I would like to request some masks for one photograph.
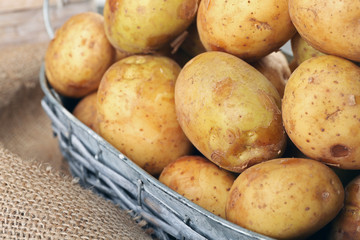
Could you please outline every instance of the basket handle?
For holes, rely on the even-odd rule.
[[[48,0],[44,0],[43,3],[43,18],[45,26],[48,35],[52,40],[54,37],[54,30],[51,24],[50,18],[49,15],[49,2]]]

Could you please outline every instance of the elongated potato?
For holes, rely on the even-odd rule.
[[[286,140],[281,118],[280,101],[279,93],[266,77],[246,62],[228,53],[212,51],[200,54],[188,62],[181,71],[178,77],[175,88],[175,101],[176,111],[180,125],[189,139],[204,156],[221,167],[234,172],[240,172],[250,166],[263,161],[280,156],[285,148]]]
[[[326,165],[314,160],[297,158],[286,158],[282,159],[275,159],[258,164],[247,169],[237,177],[230,191],[226,208],[226,218],[230,221],[250,230],[278,239],[304,239],[319,230],[333,219],[342,208],[344,199],[344,190],[341,182],[335,173]]]
[[[98,90],[97,105],[100,135],[145,170],[154,175],[158,175],[167,164],[181,156],[190,154],[192,146],[180,127],[176,117],[174,98],[174,90],[175,82],[180,70],[179,64],[166,57],[146,55],[148,56],[131,56],[123,59],[112,65],[104,75]]]

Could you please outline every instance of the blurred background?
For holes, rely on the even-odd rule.
[[[50,40],[45,29],[42,10],[43,0],[18,0],[14,1],[0,0],[0,48],[6,47],[10,45],[29,43],[44,42]],[[51,22],[54,28],[58,27],[74,14],[86,11],[101,11],[102,7],[104,4],[105,0],[49,0],[50,7],[49,8],[49,14],[51,17]]]

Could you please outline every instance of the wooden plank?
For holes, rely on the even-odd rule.
[[[4,0],[0,0],[0,13],[10,12],[21,11],[38,8],[42,7],[43,3],[43,0],[20,0],[12,1]],[[54,6],[60,7],[65,5],[68,4],[79,2],[83,2],[85,0],[47,0],[49,1],[49,5]]]
[[[42,7],[30,9],[24,11],[18,11],[2,13],[0,15],[0,47],[15,44],[19,44],[29,42],[41,42],[50,40],[45,29],[42,11]],[[96,11],[90,1],[81,0],[70,4],[67,4],[62,7],[51,6],[49,9],[49,13],[52,25],[55,29],[59,27],[68,19],[72,16],[78,13],[88,11]]]

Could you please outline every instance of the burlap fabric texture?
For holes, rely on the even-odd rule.
[[[68,168],[67,163],[63,160],[58,146],[57,139],[52,136],[51,123],[42,108],[40,102],[43,96],[39,82],[39,73],[41,64],[48,43],[40,43],[11,46],[0,50],[0,142],[4,147],[17,154],[25,160],[34,159],[42,163],[48,164],[55,169],[68,174]]]
[[[0,239],[141,239],[152,239],[141,227],[147,223],[141,222],[137,224],[128,213],[108,201],[81,187],[69,174],[67,164],[61,155],[57,140],[52,134],[51,123],[41,106],[40,102],[43,96],[39,82],[39,74],[41,62],[48,43],[38,43],[9,47],[0,50],[0,176]]]

